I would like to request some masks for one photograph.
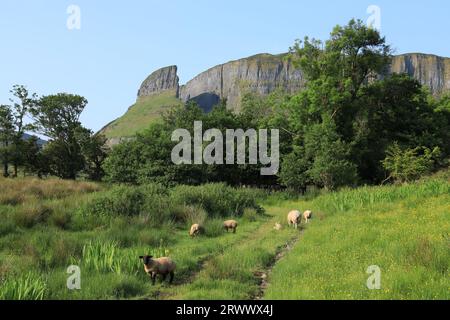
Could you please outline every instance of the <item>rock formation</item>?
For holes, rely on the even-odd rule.
[[[289,92],[294,92],[302,88],[305,84],[305,80],[300,70],[294,68],[292,64],[286,60],[284,55],[259,54],[257,55],[216,66],[198,75],[184,85],[180,86],[176,65],[160,69],[150,75],[143,83],[138,93],[138,97],[150,96],[168,90],[174,90],[178,98],[185,102],[191,99],[196,100],[201,97],[200,101],[215,101],[209,97],[217,97],[227,100],[227,104],[232,110],[239,111],[240,98],[244,93],[249,92],[266,95],[272,92],[277,88],[281,88]],[[412,76],[431,89],[432,94],[438,95],[450,89],[450,59],[427,54],[406,54],[393,57],[389,73],[406,73]],[[210,110],[211,105],[200,106],[206,110]],[[209,99],[204,99],[206,94]]]
[[[138,97],[149,96],[160,93],[164,91],[171,90],[175,90],[178,96],[179,84],[179,78],[177,74],[177,66],[171,66],[162,68],[152,73],[142,84],[138,92]]]

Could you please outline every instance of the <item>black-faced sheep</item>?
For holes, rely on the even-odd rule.
[[[189,235],[192,237],[195,237],[199,235],[204,232],[204,228],[201,225],[197,224],[193,224],[190,229]]]
[[[174,272],[176,268],[176,264],[171,259],[167,257],[162,257],[154,260],[152,256],[145,255],[147,256],[140,256],[139,258],[143,260],[145,273],[146,272],[151,278],[153,286],[156,280],[156,275],[161,275],[163,281],[166,279],[167,275],[170,275],[169,283],[172,283],[174,276]]]
[[[237,221],[233,220],[228,220],[224,222],[223,226],[226,231],[229,232],[229,230],[232,230],[234,234],[235,232],[236,234],[236,229],[238,225]]]
[[[312,213],[313,215],[312,211],[308,210],[304,212],[303,215],[304,220],[305,218],[305,224],[306,222],[307,224],[312,217]]]
[[[287,217],[289,226],[293,225],[295,228],[296,230],[298,227],[298,225],[301,219],[301,214],[298,210],[294,210],[290,212],[289,212]]]

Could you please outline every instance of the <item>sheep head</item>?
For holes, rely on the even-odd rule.
[[[139,259],[142,259],[144,264],[145,265],[149,265],[151,263],[153,256],[146,255],[144,256],[140,256]]]

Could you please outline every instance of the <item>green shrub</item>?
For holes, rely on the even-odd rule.
[[[382,163],[385,170],[389,171],[390,177],[396,182],[402,183],[414,181],[431,172],[434,166],[435,161],[441,154],[440,149],[437,147],[432,150],[424,147],[419,147],[412,149],[403,149],[396,143],[388,148],[386,153],[387,155]]]
[[[51,223],[55,226],[61,229],[68,229],[72,219],[72,217],[71,213],[63,211],[57,211],[52,214],[50,218]]]
[[[261,208],[257,204],[257,200],[262,198],[262,193],[251,189],[237,189],[227,186],[224,184],[208,184],[200,186],[178,186],[172,189],[171,196],[174,202],[181,205],[196,206],[202,207],[207,213],[209,217],[224,217],[232,215],[237,216],[242,215],[245,208],[252,208],[257,209]]]
[[[121,186],[117,186],[105,193],[101,193],[90,202],[83,207],[83,215],[106,216],[130,216],[139,215],[144,201],[144,195],[140,189],[135,187]]]
[[[16,212],[14,216],[14,219],[17,225],[26,228],[30,228],[40,223],[46,222],[52,211],[49,207],[39,202],[31,201],[33,202],[28,202],[22,205]]]
[[[221,219],[211,219],[206,221],[204,225],[205,231],[205,236],[211,238],[217,237],[223,234],[224,230],[223,224],[223,220]]]

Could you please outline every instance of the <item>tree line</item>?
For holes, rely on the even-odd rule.
[[[402,74],[387,75],[386,71],[392,58],[392,50],[378,31],[365,26],[362,21],[351,20],[346,26],[336,26],[327,42],[307,38],[294,44],[288,57],[294,65],[301,69],[307,80],[306,88],[295,94],[288,94],[279,89],[266,98],[248,92],[242,97],[240,114],[227,110],[225,100],[208,114],[204,114],[194,103],[168,112],[161,123],[155,124],[131,141],[122,144],[115,148],[106,160],[104,166],[107,181],[140,184],[149,181],[156,181],[168,184],[197,184],[222,181],[234,185],[246,185],[274,187],[287,187],[301,192],[312,185],[322,188],[332,189],[363,184],[377,184],[390,181],[407,182],[445,166],[450,152],[450,95],[435,99],[417,80]],[[217,128],[223,131],[227,128],[280,129],[281,172],[275,177],[260,177],[258,165],[202,165],[174,166],[170,160],[170,152],[174,145],[170,140],[171,132],[178,128],[188,128],[192,134],[194,120],[202,120],[204,130]]]
[[[51,175],[66,179],[75,179],[82,175],[91,180],[101,180],[103,176],[102,164],[107,154],[107,150],[105,146],[106,139],[101,135],[96,134],[81,125],[80,116],[88,102],[85,98],[77,95],[63,93],[39,97],[34,93],[30,93],[27,88],[21,85],[15,85],[11,91],[13,97],[8,105],[0,105],[0,160],[2,164],[4,177],[17,177],[19,168],[23,169],[25,173],[36,175],[40,177]],[[42,134],[50,140],[42,146],[37,137],[28,133]],[[13,168],[12,173],[9,167]]]

